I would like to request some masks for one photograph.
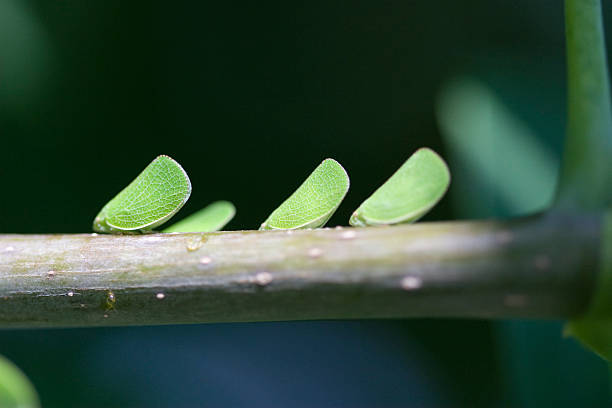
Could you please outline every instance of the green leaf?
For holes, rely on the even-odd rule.
[[[437,100],[436,113],[443,139],[448,147],[449,161],[453,168],[453,205],[465,216],[479,218],[522,215],[547,209],[554,196],[558,170],[558,159],[531,127],[512,111],[500,96],[484,82],[475,78],[461,77],[444,85]]]
[[[18,367],[4,357],[0,356],[0,407],[7,408],[34,408],[40,406],[37,394],[34,388],[28,379],[21,371]]]
[[[612,120],[607,61],[600,0],[566,0],[566,25],[568,72],[568,124],[565,154],[561,174],[557,206],[564,209],[594,210],[608,208],[603,227],[600,267],[597,282],[589,308],[585,315],[570,321],[566,327],[566,332],[573,335],[602,357],[612,362],[612,211],[609,207],[612,202]]]
[[[560,175],[557,206],[565,210],[572,209],[595,210],[608,208],[612,203],[612,124],[612,113],[610,97],[610,88],[601,5],[600,0],[566,0],[565,5],[566,25],[568,81],[568,114],[566,144]]]
[[[288,229],[315,228],[322,227],[334,213],[344,198],[349,188],[349,178],[343,167],[333,159],[326,159],[319,165],[294,193],[275,210],[261,226],[259,230]]]
[[[220,230],[233,218],[236,212],[235,206],[230,201],[216,201],[197,212],[182,220],[164,229],[163,232],[211,232]]]
[[[351,226],[385,225],[416,221],[430,210],[443,196],[447,190],[450,182],[450,173],[446,164],[440,156],[429,148],[420,148],[408,160],[353,213],[350,220]]]
[[[105,205],[95,219],[93,225],[95,231],[103,233],[119,233],[142,232],[150,230],[162,224],[168,220],[183,206],[190,196],[191,190],[190,181],[186,173],[178,163],[168,156],[160,155],[141,172],[139,176],[115,197]]]
[[[590,348],[602,357],[612,363],[612,210],[609,210],[604,220],[602,235],[601,260],[600,265],[601,267],[595,292],[590,305],[586,314],[569,322],[566,327],[566,334],[574,335],[584,344]]]

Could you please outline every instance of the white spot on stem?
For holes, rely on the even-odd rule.
[[[347,230],[341,234],[341,238],[347,240],[348,240],[352,239],[356,237],[356,232],[352,230]]]
[[[418,289],[422,286],[422,282],[421,278],[414,276],[405,276],[401,281],[401,287],[405,290],[413,290]]]
[[[318,258],[322,256],[323,252],[320,248],[311,248],[308,252],[308,256],[311,258]]]
[[[207,265],[211,263],[211,258],[207,256],[205,256],[200,259],[200,264]]]
[[[264,286],[269,284],[273,280],[273,276],[268,272],[261,272],[256,274],[254,280],[257,285]]]
[[[156,298],[160,300],[165,298],[165,294],[163,293],[157,293],[156,296]]]

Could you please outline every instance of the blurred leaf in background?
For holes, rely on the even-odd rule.
[[[15,115],[27,115],[32,113],[31,109],[33,104],[40,103],[44,96],[55,62],[55,57],[53,51],[53,45],[43,27],[31,12],[28,2],[16,0],[1,0],[0,6],[0,109]]]
[[[440,126],[453,159],[453,170],[458,171],[453,197],[454,206],[463,217],[485,218],[495,216],[517,216],[544,210],[551,201],[555,190],[559,161],[557,156],[543,144],[532,129],[512,113],[486,84],[472,78],[458,78],[444,86],[440,95],[437,110]]]
[[[442,88],[437,105],[437,117],[450,153],[449,161],[455,180],[452,199],[460,218],[508,217],[529,214],[545,209],[551,202],[555,189],[559,156],[547,143],[562,143],[562,133],[554,134],[555,124],[547,123],[549,130],[543,136],[536,133],[529,124],[512,111],[501,97],[507,89],[499,85],[499,91],[480,79],[462,77],[449,82]],[[540,407],[544,406],[571,407],[583,404],[590,406],[608,406],[612,401],[608,392],[606,364],[593,354],[583,348],[574,339],[562,338],[562,322],[514,320],[495,323],[507,401],[522,407]],[[513,89],[522,88],[524,95],[522,109],[538,111],[540,103],[546,103],[546,96],[542,98],[542,86],[539,94],[533,94],[533,89],[514,82]]]
[[[34,388],[26,376],[20,370],[20,369],[4,357],[0,356],[0,407],[5,408],[35,408],[39,407],[39,402],[37,394]]]

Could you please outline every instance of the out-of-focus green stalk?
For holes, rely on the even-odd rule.
[[[600,0],[566,0],[566,26],[568,73],[568,121],[565,152],[558,194],[558,206],[564,209],[576,209],[580,211],[607,210],[596,269],[598,273],[597,283],[587,313],[569,323],[566,330],[607,360],[612,362],[612,212],[610,208],[612,200],[612,120],[607,62]]]
[[[612,122],[607,63],[600,0],[565,0],[568,78],[568,120],[565,153],[560,176],[557,203],[558,207],[565,209],[595,210],[609,207],[612,201]]]

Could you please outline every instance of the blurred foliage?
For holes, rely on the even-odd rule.
[[[353,180],[349,194],[328,225],[346,224],[351,212],[419,146],[428,145],[445,157],[456,157],[455,147],[442,143],[434,112],[436,94],[449,79],[468,73],[496,87],[517,128],[529,127],[529,138],[556,166],[564,128],[565,98],[563,7],[559,1],[508,1],[278,2],[162,2],[3,0],[0,4],[0,128],[4,153],[0,168],[3,185],[1,232],[88,232],[94,213],[156,155],[165,152],[179,161],[191,177],[195,189],[182,214],[194,213],[202,204],[220,198],[231,200],[239,210],[228,229],[257,228],[260,221],[298,186],[294,184],[320,160],[332,156],[344,165]],[[57,330],[2,331],[0,351],[22,368],[32,380],[45,407],[166,406],[400,406],[439,406],[494,407],[546,401],[540,406],[596,405],[602,401],[605,378],[597,358],[581,352],[573,341],[560,339],[557,322],[517,322],[517,330],[483,321],[413,320],[381,322],[310,322]],[[510,214],[509,203],[479,187],[504,179],[498,175],[469,192],[473,204],[488,203],[483,213],[455,211],[447,198],[425,218],[431,220]],[[454,180],[450,190],[452,198],[463,184]],[[605,3],[607,21],[612,21],[612,3]],[[492,155],[505,153],[485,140]],[[537,179],[526,171],[528,188]]]
[[[39,407],[38,397],[32,385],[22,372],[12,363],[0,355],[0,406],[4,408],[35,408]]]
[[[511,110],[497,94],[505,94],[510,88],[523,91],[525,100],[535,106],[547,104],[545,98],[530,95],[532,89],[519,84],[497,84],[497,90],[481,80],[470,78],[457,78],[442,88],[437,105],[438,119],[448,145],[455,186],[453,198],[458,216],[473,218],[518,216],[544,210],[552,201],[559,163],[558,155],[553,154],[564,140],[550,131],[539,135],[523,120]],[[495,323],[499,355],[502,361],[506,398],[514,405],[523,407],[562,406],[574,406],[584,404],[591,406],[605,406],[611,403],[608,386],[608,371],[605,363],[577,344],[574,339],[562,338],[562,323],[558,322],[509,321]],[[535,121],[551,121],[547,117]],[[541,128],[556,128],[552,124]]]
[[[461,215],[479,218],[522,215],[542,211],[550,205],[555,191],[559,159],[523,121],[513,115],[487,86],[474,79],[462,78],[448,84],[442,89],[437,110],[440,126],[454,164],[455,173],[454,206]]]
[[[42,102],[42,95],[51,83],[50,73],[55,64],[53,45],[44,28],[32,13],[32,9],[24,2],[17,0],[3,0],[0,4],[0,55],[1,67],[0,108],[3,119],[16,118],[26,121],[31,120],[29,113],[31,107]]]

